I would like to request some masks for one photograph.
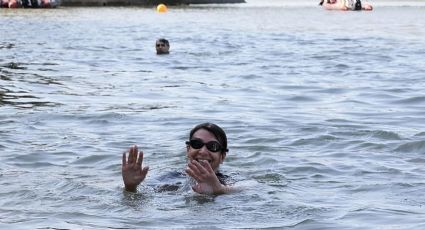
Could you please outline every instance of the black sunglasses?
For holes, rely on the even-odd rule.
[[[205,145],[208,150],[212,152],[220,152],[222,149],[222,147],[219,142],[215,141],[212,141],[205,143],[200,140],[196,139],[193,139],[189,141],[186,141],[186,144],[191,146],[192,148],[196,149],[200,149]]]

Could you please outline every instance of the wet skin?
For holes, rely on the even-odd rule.
[[[221,184],[216,175],[216,173],[220,165],[226,157],[226,153],[216,152],[212,152],[206,148],[206,144],[199,149],[195,149],[188,145],[187,148],[187,153],[188,163],[185,172],[197,182],[192,188],[195,192],[203,194],[220,194],[227,193],[230,189],[226,186]],[[144,181],[150,167],[142,167],[143,163],[143,151],[139,151],[137,146],[135,145],[128,150],[128,160],[125,151],[122,156],[122,175],[126,190],[132,192],[136,192],[139,184]],[[212,141],[218,141],[212,133],[204,129],[200,129],[193,134],[192,139],[197,139],[205,143]]]

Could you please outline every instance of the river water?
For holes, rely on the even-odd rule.
[[[425,5],[423,1],[377,1],[373,12],[342,12],[321,10],[315,1],[256,1],[236,5],[207,5],[171,8],[167,14],[158,14],[151,8],[130,7],[100,8],[61,8],[49,10],[23,9],[0,9],[0,228],[21,229],[425,229],[425,77]],[[242,192],[214,197],[196,195],[192,191],[181,193],[156,193],[147,185],[156,175],[185,168],[185,141],[193,125],[208,121],[217,123],[228,133],[230,151],[220,171],[235,177]],[[124,193],[121,177],[121,153],[135,143],[145,152],[145,162],[151,169],[138,194]],[[154,49],[155,39],[167,37],[171,44],[171,55],[157,56]]]

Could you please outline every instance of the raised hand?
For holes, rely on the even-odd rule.
[[[143,157],[143,151],[138,152],[138,147],[135,145],[129,148],[128,161],[126,156],[126,152],[123,153],[122,160],[122,175],[124,184],[127,191],[133,192],[137,192],[137,187],[145,178],[148,172],[149,167],[142,167]]]
[[[212,195],[212,194],[216,195],[226,193],[226,186],[221,184],[216,175],[207,161],[203,161],[199,162],[195,160],[190,161],[187,166],[186,173],[197,181],[196,185],[192,186],[192,189],[196,192],[202,194],[208,194]]]

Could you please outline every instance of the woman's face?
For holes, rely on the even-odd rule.
[[[215,152],[208,150],[206,143],[208,143],[212,141],[214,141],[219,143],[218,141],[213,134],[208,131],[204,129],[198,129],[193,135],[191,139],[192,140],[196,140],[200,141],[205,144],[201,147],[202,148],[197,149],[189,145],[187,147],[187,156],[189,161],[194,160],[200,161],[205,160],[209,162],[213,170],[216,171],[218,170],[219,166],[223,161],[226,155],[226,153],[221,153],[221,151]]]

